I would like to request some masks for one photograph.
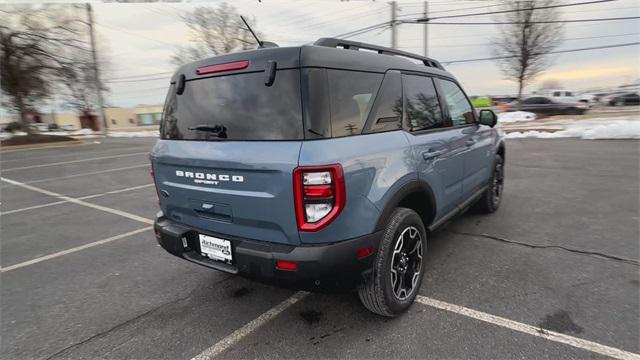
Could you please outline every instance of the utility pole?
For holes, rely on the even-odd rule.
[[[424,40],[423,47],[423,52],[425,57],[429,56],[428,55],[428,21],[425,21],[423,31],[423,42]],[[428,1],[424,1],[424,6],[423,17],[424,19],[428,19]]]
[[[97,94],[98,106],[99,126],[99,130],[106,133],[107,124],[107,120],[105,114],[100,81],[99,64],[98,65],[96,46],[94,26],[93,16],[91,4],[86,3],[86,7],[88,20],[88,24],[90,33],[91,49],[93,64],[94,68],[95,80],[94,78]]]
[[[395,1],[391,1],[390,6],[391,4],[391,48],[396,49],[397,47],[397,28],[398,24],[396,23],[397,11],[397,2]]]

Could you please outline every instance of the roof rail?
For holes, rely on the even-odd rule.
[[[415,54],[403,51],[376,45],[335,38],[320,38],[313,44],[317,46],[332,47],[336,48],[341,47],[345,49],[354,50],[365,49],[375,51],[380,54],[393,55],[409,58],[421,61],[425,66],[432,67],[444,70],[444,67],[437,61],[433,59]]]

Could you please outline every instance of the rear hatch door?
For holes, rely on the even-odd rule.
[[[299,151],[304,137],[300,95],[300,69],[278,69],[274,82],[265,86],[265,70],[255,71],[250,67],[248,72],[187,79],[183,94],[176,94],[176,83],[171,86],[166,102],[160,131],[161,135],[151,154],[162,210],[169,219],[213,235],[234,237],[288,244],[299,244],[293,197],[292,173],[298,162]]]

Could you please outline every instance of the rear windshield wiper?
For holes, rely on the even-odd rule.
[[[225,138],[227,137],[226,132],[226,127],[222,125],[197,125],[193,127],[189,127],[188,130],[204,131],[213,133],[214,134],[218,134],[216,135],[220,138]]]

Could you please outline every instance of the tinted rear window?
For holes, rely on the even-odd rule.
[[[303,138],[300,92],[300,76],[298,68],[293,70],[278,70],[272,86],[265,86],[264,72],[238,74],[188,81],[184,93],[176,96],[174,85],[170,88],[165,105],[161,129],[161,138],[179,140],[298,140]],[[207,127],[218,129],[215,131],[206,131]],[[205,130],[194,130],[195,126]]]
[[[331,117],[332,137],[340,137],[361,134],[363,128],[372,104],[383,77],[383,74],[338,70],[328,70],[328,78],[329,84]]]

